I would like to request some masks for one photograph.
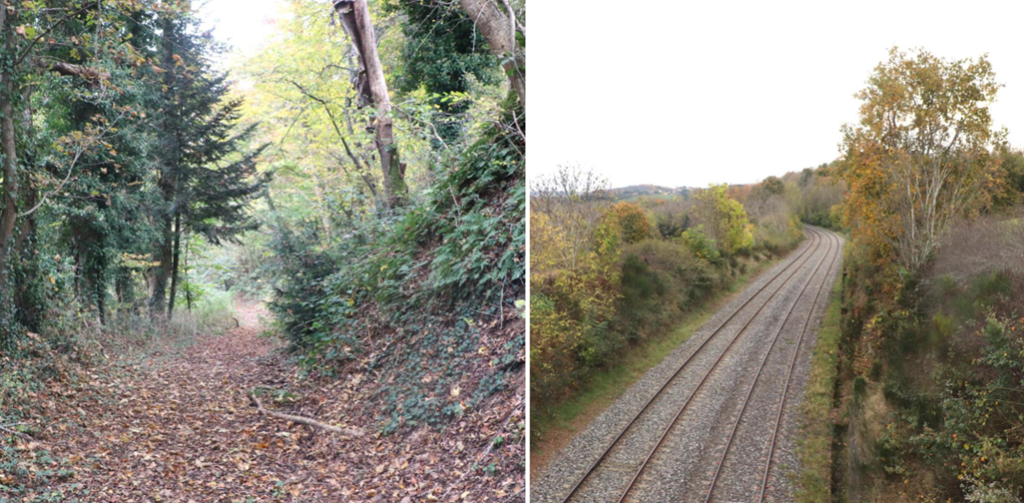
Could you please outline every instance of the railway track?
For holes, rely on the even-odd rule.
[[[768,349],[761,359],[756,376],[748,388],[738,415],[733,423],[722,454],[715,466],[715,470],[704,499],[705,503],[712,501],[716,488],[743,417],[751,402],[751,398],[763,374],[770,357],[790,317],[793,313],[804,293],[814,280],[822,264],[831,255],[827,271],[831,270],[839,254],[839,239],[833,235],[828,234],[829,250],[801,291],[796,302],[790,307],[783,322],[778,328]],[[795,349],[790,360],[772,429],[765,466],[756,500],[759,503],[765,500],[767,487],[779,431],[783,416],[783,410],[792,380],[793,374],[807,330],[823,291],[828,291],[829,274],[825,274],[822,278],[801,328]],[[836,250],[832,250],[833,241],[836,245]]]
[[[563,496],[552,500],[566,503],[580,501],[626,501],[634,497],[634,492],[654,458],[658,456],[673,430],[682,424],[679,420],[722,362],[731,357],[731,352],[738,341],[744,338],[753,323],[772,323],[773,313],[763,313],[781,293],[783,298],[792,295],[787,289],[796,278],[807,277],[773,336],[768,350],[763,353],[757,372],[740,407],[740,411],[726,440],[726,445],[705,495],[705,502],[712,497],[740,422],[767,361],[804,293],[815,283],[820,283],[802,330],[790,366],[772,434],[770,449],[774,449],[779,431],[785,399],[809,322],[837,258],[839,250],[839,239],[829,232],[807,228],[811,241],[780,270],[765,282],[709,334],[702,341],[678,366],[675,370],[632,417]],[[617,462],[611,459],[625,444],[637,444],[626,440],[632,436],[640,436],[652,426],[661,431],[653,446],[647,441],[646,455],[638,462]],[[686,372],[697,358],[713,358],[707,371]],[[629,480],[622,484],[615,482],[590,490],[589,485],[602,485],[600,478],[619,479],[623,473],[629,474]],[[670,404],[676,412],[668,422],[647,417],[661,415]],[[696,384],[679,382],[682,375],[702,372]],[[820,282],[814,280],[827,261],[828,265]],[[681,387],[689,388],[685,398],[678,397]],[[769,473],[773,455],[769,454],[765,474]],[[756,307],[753,315],[746,317],[739,315],[748,311]],[[760,490],[763,499],[767,477]],[[742,323],[738,331],[729,330]],[[820,255],[809,267],[812,258]],[[824,245],[826,251],[818,254]]]

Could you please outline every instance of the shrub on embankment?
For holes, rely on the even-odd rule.
[[[307,368],[331,374],[353,361],[380,375],[378,416],[385,432],[422,423],[435,424],[460,415],[508,384],[508,375],[524,366],[525,334],[516,303],[525,293],[525,215],[524,138],[497,123],[484,130],[473,144],[449,159],[456,167],[437,172],[437,181],[417,200],[382,217],[371,215],[355,222],[347,234],[325,244],[314,219],[292,223],[277,222],[274,235],[276,294],[270,305],[284,334]],[[516,131],[526,129],[521,109],[514,119],[510,101],[501,124],[520,122]]]
[[[800,224],[786,204],[765,205],[755,219],[748,217],[744,205],[729,195],[726,185],[698,191],[692,204],[681,204],[675,199],[640,199],[638,203],[609,201],[596,175],[565,167],[533,188],[531,196],[531,401],[535,426],[553,413],[556,406],[586,390],[594,377],[621,363],[627,351],[661,339],[689,315],[703,308],[710,299],[732,287],[748,270],[791,250],[802,237]]]
[[[1024,450],[1020,447],[1024,405],[1024,277],[1018,257],[1024,250],[1019,217],[1012,215],[993,215],[956,227],[930,266],[890,293],[898,302],[884,304],[882,291],[864,277],[871,270],[862,262],[852,261],[845,313],[839,412],[848,409],[848,421],[840,422],[838,432],[845,432],[836,445],[857,444],[859,448],[838,453],[855,471],[838,466],[834,477],[841,483],[835,490],[861,497],[917,497],[971,501],[1018,501],[1024,494]],[[963,255],[972,254],[973,242],[986,243],[987,253],[979,251],[980,260],[968,260]]]
[[[835,498],[852,501],[1018,501],[1024,494],[1021,441],[1021,370],[1023,361],[1020,305],[1024,304],[1019,241],[1018,217],[1004,212],[1020,197],[1014,185],[1015,153],[1005,147],[1003,133],[993,128],[987,106],[999,88],[987,58],[948,61],[921,50],[909,55],[893,48],[888,60],[876,67],[865,90],[857,95],[862,101],[860,125],[844,127],[844,156],[835,166],[849,189],[842,207],[844,224],[852,234],[845,262],[838,386],[835,393],[832,492]],[[967,129],[944,112],[954,105],[973,120]],[[956,137],[934,133],[957,130]]]

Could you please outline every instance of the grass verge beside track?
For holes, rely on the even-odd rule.
[[[830,416],[833,403],[834,384],[837,377],[837,365],[841,332],[841,297],[842,283],[841,275],[835,280],[816,343],[813,349],[811,368],[802,409],[801,431],[797,447],[801,469],[798,475],[796,497],[797,503],[817,503],[831,500],[831,458],[832,430]]]
[[[594,376],[586,388],[557,406],[552,413],[541,417],[531,418],[532,426],[540,432],[541,441],[532,441],[530,447],[530,465],[531,477],[539,475],[544,467],[553,459],[555,454],[569,443],[576,433],[586,428],[588,424],[617,400],[621,394],[653,368],[664,360],[676,347],[685,342],[718,311],[726,305],[738,293],[742,291],[763,272],[771,268],[788,254],[755,264],[744,274],[733,280],[728,287],[713,295],[698,308],[689,314],[672,330],[663,337],[650,339],[646,344],[629,347],[622,355],[620,363]]]

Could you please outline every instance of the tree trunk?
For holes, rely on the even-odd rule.
[[[161,167],[162,172],[158,183],[163,200],[165,214],[161,215],[162,233],[157,251],[159,264],[153,271],[152,291],[150,301],[151,316],[160,317],[170,314],[167,301],[167,290],[173,270],[172,264],[174,253],[174,216],[177,212],[177,192],[178,150],[181,146],[178,140],[178,132],[172,128],[173,122],[169,117],[165,117],[164,122],[160,124],[163,134],[161,140],[165,158]],[[166,70],[162,77],[164,86],[168,89],[172,89],[174,85],[174,60],[175,46],[169,36],[165,36],[160,47],[162,64]],[[160,23],[165,35],[173,32],[174,26],[170,18],[165,18]]]
[[[3,178],[3,197],[0,206],[0,296],[6,291],[9,271],[9,259],[17,217],[18,187],[17,158],[15,139],[15,125],[12,99],[16,92],[13,75],[0,69],[0,155],[2,162],[0,168]],[[7,30],[8,18],[8,9],[16,8],[14,3],[5,8],[0,8],[0,47],[4,47],[3,52],[14,52],[15,42],[13,30]]]
[[[22,216],[14,242],[15,257],[26,257],[26,241],[34,241],[36,230],[36,215],[34,212],[26,216]],[[22,181],[19,187],[19,196],[22,200],[24,208],[33,208],[39,201],[39,191],[34,182],[29,179]],[[22,131],[32,131],[31,86],[25,86],[21,94],[23,109],[21,123],[17,126]],[[36,161],[36,152],[31,150],[27,152],[22,150],[22,155],[25,165],[33,166]]]
[[[186,287],[185,292],[187,305],[187,309],[190,313],[192,312],[193,302],[191,288]],[[187,282],[188,274],[188,265],[187,260],[190,241],[190,237],[186,239],[185,255],[184,262],[184,274]]]
[[[105,285],[101,278],[95,278],[93,281],[92,287],[96,300],[96,306],[99,320],[101,325],[105,326],[107,322],[106,315],[107,304],[106,301],[106,292]]]
[[[175,216],[174,231],[174,237],[170,293],[168,305],[167,314],[169,321],[173,316],[173,311],[175,304],[179,274],[180,248],[181,226],[181,216],[179,214]]]
[[[512,10],[507,0],[500,0],[505,9],[500,9],[494,0],[459,0],[463,9],[488,41],[488,45],[492,53],[503,60],[502,65],[510,79],[511,87],[518,95],[525,111],[526,107],[525,54],[519,49],[515,35],[517,23]],[[525,27],[521,31],[525,34]]]
[[[407,187],[404,179],[405,169],[400,160],[398,147],[394,139],[390,100],[382,66],[378,57],[376,37],[366,0],[335,0],[334,6],[346,31],[353,40],[353,44],[359,56],[359,66],[360,70],[354,83],[360,96],[360,102],[372,103],[376,107],[378,114],[372,126],[375,133],[374,142],[380,157],[386,201],[388,207],[394,207],[402,204],[407,194]]]
[[[128,306],[127,311],[134,311],[133,306],[135,299],[135,294],[133,280],[131,276],[131,269],[124,267],[119,267],[115,277],[115,286],[118,302],[122,308]]]
[[[167,289],[171,273],[171,265],[173,258],[173,220],[168,214],[164,219],[161,239],[158,250],[159,265],[153,270],[153,282],[150,303],[151,315],[155,317],[163,317],[166,313],[166,299]]]

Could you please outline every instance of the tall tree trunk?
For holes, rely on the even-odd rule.
[[[34,252],[37,248],[37,214],[33,212],[19,218],[13,246],[13,269],[17,269],[18,273],[13,281],[14,301],[17,308],[17,319],[27,329],[33,332],[41,331],[45,306],[44,296],[40,294],[39,285],[44,284],[44,277],[40,264],[40,259]],[[38,186],[31,178],[27,177],[20,181],[19,194],[23,208],[33,208],[39,202],[40,192]],[[32,131],[31,86],[26,86],[22,91],[23,114],[18,128],[22,131]],[[25,166],[36,166],[36,152],[30,149],[21,152]]]
[[[516,27],[525,35],[525,27],[518,24],[513,10],[507,0],[459,0],[463,9],[472,20],[487,40],[491,53],[503,60],[502,65],[509,77],[512,89],[517,93],[525,111],[526,103],[525,55],[516,42]],[[502,9],[496,2],[500,2]]]
[[[169,214],[163,217],[163,228],[158,250],[158,257],[159,265],[153,269],[153,283],[150,303],[151,315],[155,317],[161,317],[166,314],[167,300],[167,289],[171,273],[171,265],[173,258],[173,220]]]
[[[3,176],[3,199],[0,205],[0,296],[4,295],[7,289],[9,269],[9,259],[18,211],[18,179],[15,125],[13,107],[13,98],[17,90],[14,81],[13,69],[0,67],[0,156],[2,160],[0,171]],[[15,9],[16,2],[5,7],[0,3],[0,46],[7,55],[15,53],[15,39],[13,30],[8,30],[8,9]]]
[[[376,182],[370,170],[370,163],[365,154],[361,143],[356,136],[351,117],[351,97],[346,97],[344,110],[346,127],[349,134],[354,140],[356,150],[360,153],[358,158],[352,152],[342,138],[347,153],[356,167],[357,173],[367,186],[371,193],[374,199],[375,206],[379,212],[381,199],[377,189]],[[365,164],[366,169],[362,168]],[[362,163],[359,162],[361,157]]]
[[[407,187],[404,180],[405,170],[404,166],[400,161],[398,146],[394,139],[390,100],[382,66],[378,57],[376,37],[366,0],[335,0],[334,6],[346,31],[350,35],[359,58],[360,71],[354,84],[360,95],[360,101],[372,103],[376,107],[378,114],[372,126],[375,133],[374,142],[380,156],[386,200],[389,207],[401,205],[407,196]]]
[[[188,265],[187,260],[189,247],[191,235],[186,239],[185,255],[184,262],[184,274],[187,282],[188,274]],[[187,310],[191,313],[193,304],[192,293],[191,288],[186,287],[185,293],[186,297],[187,306]]]
[[[173,316],[173,311],[175,304],[179,274],[180,248],[181,226],[181,216],[179,214],[175,216],[173,254],[170,293],[167,314],[170,320]]]
[[[163,134],[161,139],[164,156],[161,174],[158,184],[162,195],[165,213],[161,215],[162,231],[157,251],[159,265],[154,269],[154,273],[150,303],[151,315],[161,317],[170,314],[167,299],[167,290],[173,270],[174,242],[174,216],[177,212],[178,166],[178,152],[181,147],[173,122],[170,117],[165,116],[163,123],[159,125]],[[170,17],[165,16],[160,25],[165,35],[162,40],[160,51],[161,62],[165,70],[162,79],[165,89],[173,90],[175,82],[174,62],[175,46],[169,35],[174,32],[174,24]]]

